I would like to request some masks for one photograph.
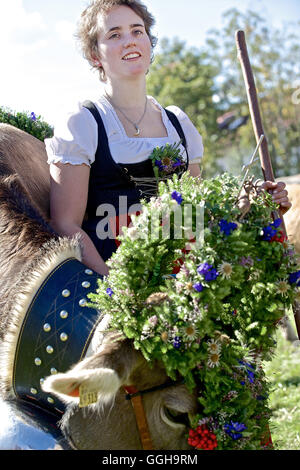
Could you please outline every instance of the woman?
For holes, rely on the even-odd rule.
[[[186,166],[192,176],[200,176],[200,163],[203,152],[202,138],[187,116],[176,105],[164,110],[155,99],[146,95],[146,75],[150,66],[155,40],[150,31],[155,21],[140,0],[94,0],[82,14],[77,34],[81,42],[84,55],[91,65],[99,70],[104,91],[95,106],[79,104],[79,109],[69,116],[65,129],[56,129],[54,137],[46,141],[51,177],[51,214],[52,226],[60,235],[71,236],[81,233],[83,252],[83,263],[101,275],[108,275],[108,268],[105,262],[118,247],[114,237],[103,237],[104,227],[101,220],[112,205],[116,216],[126,215],[129,207],[140,202],[144,190],[133,182],[133,178],[154,176],[149,156],[155,147],[180,142],[182,134],[187,141],[180,144],[181,153],[185,156]],[[284,210],[291,206],[283,184],[265,183],[265,189],[274,189],[274,197]],[[124,211],[124,200],[128,203]]]

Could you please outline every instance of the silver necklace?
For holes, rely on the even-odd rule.
[[[113,106],[115,108],[125,117],[125,119],[133,125],[136,131],[137,132],[133,135],[135,136],[139,136],[141,132],[141,130],[139,127],[139,125],[142,121],[146,113],[147,109],[147,105],[148,101],[146,96],[146,99],[145,108],[142,116],[138,122],[136,123],[134,122],[126,116],[126,114],[117,106],[116,106],[108,96],[105,92],[105,95],[108,100]]]

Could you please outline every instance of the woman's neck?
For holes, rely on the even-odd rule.
[[[117,107],[130,109],[131,108],[137,108],[145,106],[146,93],[146,82],[137,82],[136,81],[130,82],[124,82],[115,85],[111,82],[106,83],[104,87],[104,93]]]

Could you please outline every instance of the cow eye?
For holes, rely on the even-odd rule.
[[[164,407],[163,410],[163,414],[166,420],[171,421],[171,423],[180,424],[184,424],[182,425],[188,426],[190,425],[189,420],[188,413],[184,413],[174,409],[168,407]]]

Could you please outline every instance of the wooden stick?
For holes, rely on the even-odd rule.
[[[244,30],[238,30],[236,33],[236,42],[238,53],[238,58],[241,64],[243,74],[246,88],[249,107],[255,136],[258,143],[262,135],[265,137],[260,147],[259,151],[262,169],[265,181],[275,181],[271,160],[269,152],[267,138],[264,131],[260,110],[256,87],[253,73],[248,53]],[[298,336],[300,340],[300,305],[297,301],[293,308]],[[282,224],[285,235],[287,236],[285,225],[282,213],[280,212],[280,217],[282,221]]]

